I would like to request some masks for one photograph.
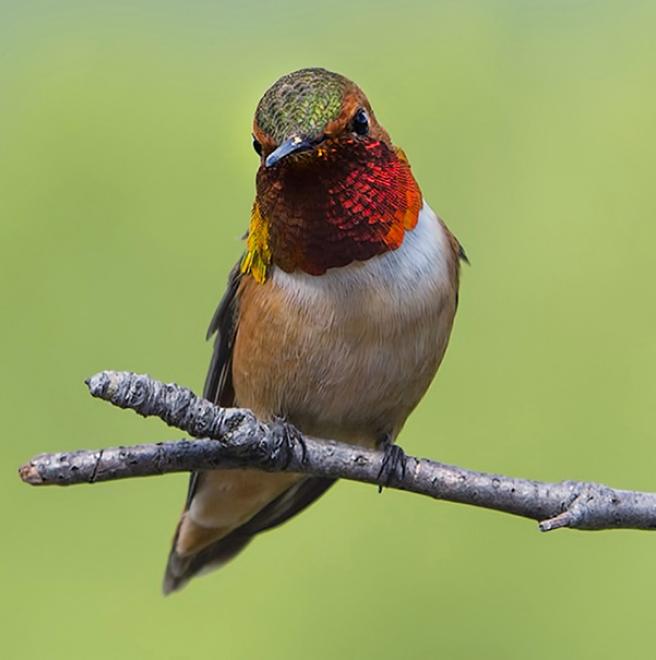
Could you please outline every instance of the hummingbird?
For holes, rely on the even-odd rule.
[[[425,201],[403,150],[393,144],[361,89],[348,78],[322,68],[306,68],[284,75],[267,90],[257,105],[252,129],[253,147],[259,159],[256,188],[244,253],[230,274],[227,289],[209,325],[208,338],[215,336],[214,348],[204,388],[204,397],[220,406],[250,408],[262,422],[283,418],[308,435],[382,449],[381,486],[404,465],[404,454],[395,441],[407,418],[427,390],[445,355],[458,303],[460,261],[467,258],[459,242]],[[255,535],[279,525],[306,508],[333,485],[334,479],[244,469],[195,472],[191,475],[185,506],[176,530],[165,573],[163,592],[176,591],[197,573],[223,565],[241,551]]]

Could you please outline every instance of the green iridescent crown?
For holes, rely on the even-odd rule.
[[[321,132],[327,123],[338,118],[341,110],[344,92],[350,82],[341,75],[320,68],[307,68],[293,72],[282,77],[268,89],[258,104],[255,117],[258,126],[278,144],[294,132],[301,132],[306,135]]]

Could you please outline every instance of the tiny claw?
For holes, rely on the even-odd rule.
[[[280,434],[274,445],[274,450],[270,460],[274,463],[280,462],[281,466],[283,470],[288,468],[295,454],[296,446],[300,446],[301,452],[301,463],[307,463],[307,446],[305,440],[300,432],[294,427],[285,422],[281,417],[275,420],[280,428]]]
[[[377,476],[378,486],[378,492],[382,493],[383,488],[389,486],[395,478],[402,480],[405,476],[406,472],[407,458],[404,451],[400,446],[393,444],[385,444],[383,448],[383,457],[380,469]]]

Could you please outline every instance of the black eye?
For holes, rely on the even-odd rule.
[[[369,130],[369,118],[367,113],[365,109],[360,108],[355,114],[352,120],[352,130],[357,134],[362,136],[367,134]]]
[[[262,154],[262,146],[260,142],[255,138],[253,138],[253,147],[256,153],[261,156]]]

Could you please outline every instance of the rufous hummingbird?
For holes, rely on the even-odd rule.
[[[404,423],[429,386],[445,354],[457,307],[460,259],[465,258],[462,247],[424,199],[403,150],[394,146],[359,87],[343,76],[320,68],[307,68],[283,76],[268,89],[257,106],[253,126],[253,145],[260,159],[245,253],[231,273],[226,291],[211,322],[208,336],[217,334],[203,396],[221,406],[249,407],[263,421],[284,418],[308,435],[384,449],[381,483],[403,462],[403,452],[393,444]],[[175,591],[201,570],[220,566],[240,552],[256,534],[281,524],[308,506],[335,482],[331,479],[244,469],[192,473],[186,503],[175,534],[164,580],[164,593]]]

